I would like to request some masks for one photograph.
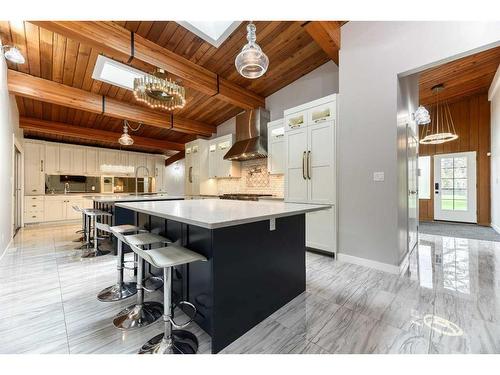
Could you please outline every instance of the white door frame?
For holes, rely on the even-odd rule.
[[[434,210],[434,219],[437,220],[452,221],[472,223],[477,223],[477,154],[475,150],[470,152],[463,152],[434,155]],[[467,157],[467,203],[468,211],[446,210],[441,210],[441,192],[442,188],[441,179],[441,159],[447,157],[460,157],[463,156]]]
[[[17,135],[13,134],[12,153],[12,175],[10,176],[12,189],[12,193],[16,189],[15,182],[15,173],[17,172],[15,169],[16,161],[15,163],[16,153],[16,149],[18,150],[21,156],[21,161],[20,176],[17,177],[20,179],[21,185],[21,191],[19,192],[20,198],[18,203],[21,206],[17,208],[21,211],[21,227],[25,226],[24,225],[24,150],[23,145],[16,136]],[[14,223],[15,215],[16,203],[12,200],[12,206],[11,217],[12,223]],[[11,228],[11,239],[13,238],[14,234],[13,224]],[[12,194],[11,199],[14,200],[14,194]]]

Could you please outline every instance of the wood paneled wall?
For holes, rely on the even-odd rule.
[[[450,110],[452,115],[456,130],[459,136],[457,140],[439,145],[420,145],[419,154],[422,156],[460,152],[473,151],[477,151],[477,214],[478,224],[490,226],[490,158],[488,154],[490,151],[490,104],[487,98],[487,93],[477,94],[450,104]],[[420,220],[425,221],[433,220],[434,214],[433,165],[433,160],[431,160],[431,199],[425,200],[419,200]]]

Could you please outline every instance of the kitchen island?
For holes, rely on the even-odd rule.
[[[181,240],[182,245],[207,257],[208,262],[193,263],[179,267],[173,273],[173,286],[174,301],[187,300],[199,309],[194,321],[212,337],[212,353],[218,352],[305,290],[305,213],[331,208],[327,205],[298,204],[276,201],[242,201],[206,199],[196,200],[116,203],[116,210],[137,213],[135,224],[147,226],[175,241]]]

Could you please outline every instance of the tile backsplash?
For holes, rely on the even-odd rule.
[[[282,198],[284,194],[284,175],[269,175],[267,167],[267,159],[257,159],[242,162],[241,178],[221,178],[217,180],[218,195],[229,193],[240,193],[263,194],[271,194]]]

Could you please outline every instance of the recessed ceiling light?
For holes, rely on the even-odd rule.
[[[145,73],[139,70],[106,57],[102,55],[99,55],[96,62],[92,76],[93,79],[101,81],[130,90],[134,90],[134,79],[144,77]]]
[[[176,22],[199,37],[203,39],[217,48],[224,42],[241,23],[241,21],[178,21]]]

